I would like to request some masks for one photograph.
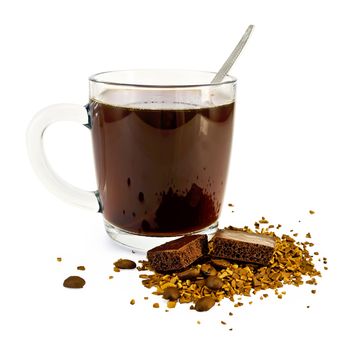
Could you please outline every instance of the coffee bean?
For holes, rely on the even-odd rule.
[[[229,267],[231,266],[229,265],[231,265],[229,261],[222,259],[212,259],[211,262],[215,267],[221,269],[225,269]]]
[[[203,279],[198,279],[200,280],[196,280],[195,283],[197,286],[201,288],[202,287],[205,285],[205,280]]]
[[[117,268],[122,269],[134,269],[136,267],[136,263],[134,261],[126,259],[119,259],[118,261],[114,262],[114,266]]]
[[[201,267],[201,271],[202,275],[207,276],[215,276],[217,273],[216,269],[212,266],[209,264],[203,264]]]
[[[208,288],[209,288],[213,290],[217,290],[221,288],[223,285],[223,281],[219,278],[215,276],[210,276],[206,279],[205,284]]]
[[[177,300],[180,296],[179,290],[175,287],[168,287],[164,289],[163,294],[163,298],[169,300]]]
[[[64,280],[63,285],[64,287],[69,288],[83,288],[83,287],[85,284],[86,283],[84,279],[78,276],[71,276]]]
[[[194,268],[191,268],[182,272],[180,272],[176,275],[182,280],[192,280],[196,278],[200,275],[200,271],[198,269]]]
[[[215,301],[212,297],[206,296],[197,300],[195,304],[195,310],[200,312],[204,311],[208,311],[210,309],[215,305]]]

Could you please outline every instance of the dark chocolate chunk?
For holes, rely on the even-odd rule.
[[[203,255],[208,253],[208,240],[206,235],[189,235],[165,243],[152,249],[147,252],[147,257],[150,264],[156,271],[167,271],[178,270],[186,268]]]
[[[274,238],[266,235],[244,232],[240,230],[231,230],[225,229],[217,232],[213,238],[213,245],[212,256],[222,258],[265,265],[267,265],[271,258],[274,252],[275,242]]]

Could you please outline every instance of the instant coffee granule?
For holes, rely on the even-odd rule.
[[[165,291],[171,289],[174,294],[179,296],[169,305],[172,309],[176,303],[192,303],[197,304],[198,300],[206,297],[217,303],[226,297],[233,302],[240,296],[248,297],[260,291],[274,290],[278,299],[282,299],[286,291],[278,292],[286,285],[300,286],[304,284],[317,285],[316,277],[321,277],[321,273],[315,267],[312,254],[307,250],[314,245],[310,242],[299,242],[287,234],[278,235],[272,230],[275,225],[268,225],[268,220],[263,217],[255,227],[259,225],[259,229],[252,230],[246,226],[240,230],[270,236],[275,239],[275,252],[266,267],[248,263],[235,262],[222,259],[213,259],[209,257],[199,264],[195,264],[185,271],[169,273],[161,273],[153,271],[148,261],[140,261],[139,271],[150,270],[151,274],[141,274],[142,284],[148,288],[155,288],[152,294],[164,296]],[[245,304],[239,301],[234,303],[233,307],[240,307]],[[263,293],[262,299],[268,298],[268,293]],[[275,229],[279,229],[283,226],[278,224]],[[312,238],[309,233],[306,238]],[[205,306],[203,310],[210,309]],[[317,290],[312,290],[313,295]],[[209,250],[211,245],[209,241]]]
[[[176,306],[176,301],[168,301],[167,303],[167,307],[170,308],[175,308]]]

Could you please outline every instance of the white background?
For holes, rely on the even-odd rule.
[[[327,348],[348,349],[349,278],[348,274],[349,228],[349,80],[349,40],[350,24],[346,1],[157,1],[71,1],[4,1],[1,6],[0,19],[1,172],[0,313],[0,349],[45,349],[194,348],[234,347],[248,349],[293,348]],[[177,68],[217,70],[249,24],[256,24],[255,32],[231,73],[238,77],[237,110],[231,168],[226,201],[235,203],[235,212],[225,209],[221,224],[251,225],[262,215],[283,226],[283,230],[295,229],[303,235],[310,231],[318,251],[329,259],[329,270],[324,272],[314,296],[308,286],[286,288],[288,294],[280,301],[272,295],[266,300],[254,299],[254,303],[238,309],[226,302],[206,313],[196,313],[183,304],[165,314],[165,303],[140,284],[137,272],[122,272],[109,281],[115,259],[122,257],[141,258],[118,246],[104,234],[102,216],[75,208],[61,202],[44,189],[30,168],[25,150],[25,131],[33,115],[40,109],[50,104],[64,102],[86,104],[88,100],[88,75],[106,70],[136,68]],[[94,170],[89,129],[67,123],[50,127],[46,134],[47,153],[59,175],[76,185],[91,190],[95,188]],[[68,290],[61,286],[67,276],[77,273],[76,266],[82,264],[88,269],[80,273],[88,282],[83,290]],[[160,302],[160,309],[151,308],[154,301]],[[64,259],[61,263],[55,262],[58,255]],[[315,215],[308,215],[309,208],[315,210]],[[135,297],[135,306],[128,304]]]

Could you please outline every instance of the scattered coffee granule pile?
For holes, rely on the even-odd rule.
[[[271,236],[275,241],[275,251],[269,263],[265,266],[248,263],[230,261],[221,259],[206,257],[199,263],[195,263],[186,270],[181,272],[163,273],[153,271],[148,261],[140,261],[141,265],[137,270],[141,271],[150,270],[150,274],[141,274],[142,284],[148,288],[156,287],[153,294],[162,296],[168,300],[168,307],[173,308],[179,303],[193,303],[190,308],[199,311],[206,311],[226,297],[233,302],[235,307],[243,306],[243,302],[235,302],[237,297],[240,301],[242,296],[250,296],[262,290],[274,290],[276,296],[280,299],[287,293],[280,290],[286,285],[299,286],[303,284],[317,285],[316,277],[321,277],[321,273],[315,267],[312,254],[307,250],[314,245],[310,241],[300,242],[285,233],[280,237],[272,230],[276,227],[270,223],[263,217],[255,226],[254,231],[246,226],[241,231]],[[211,248],[213,242],[209,242],[209,256]],[[264,293],[261,299],[267,298],[268,294]],[[236,229],[231,226],[227,229]],[[275,228],[280,229],[281,224]],[[316,290],[312,290],[313,295]],[[326,258],[322,259],[327,262]]]

